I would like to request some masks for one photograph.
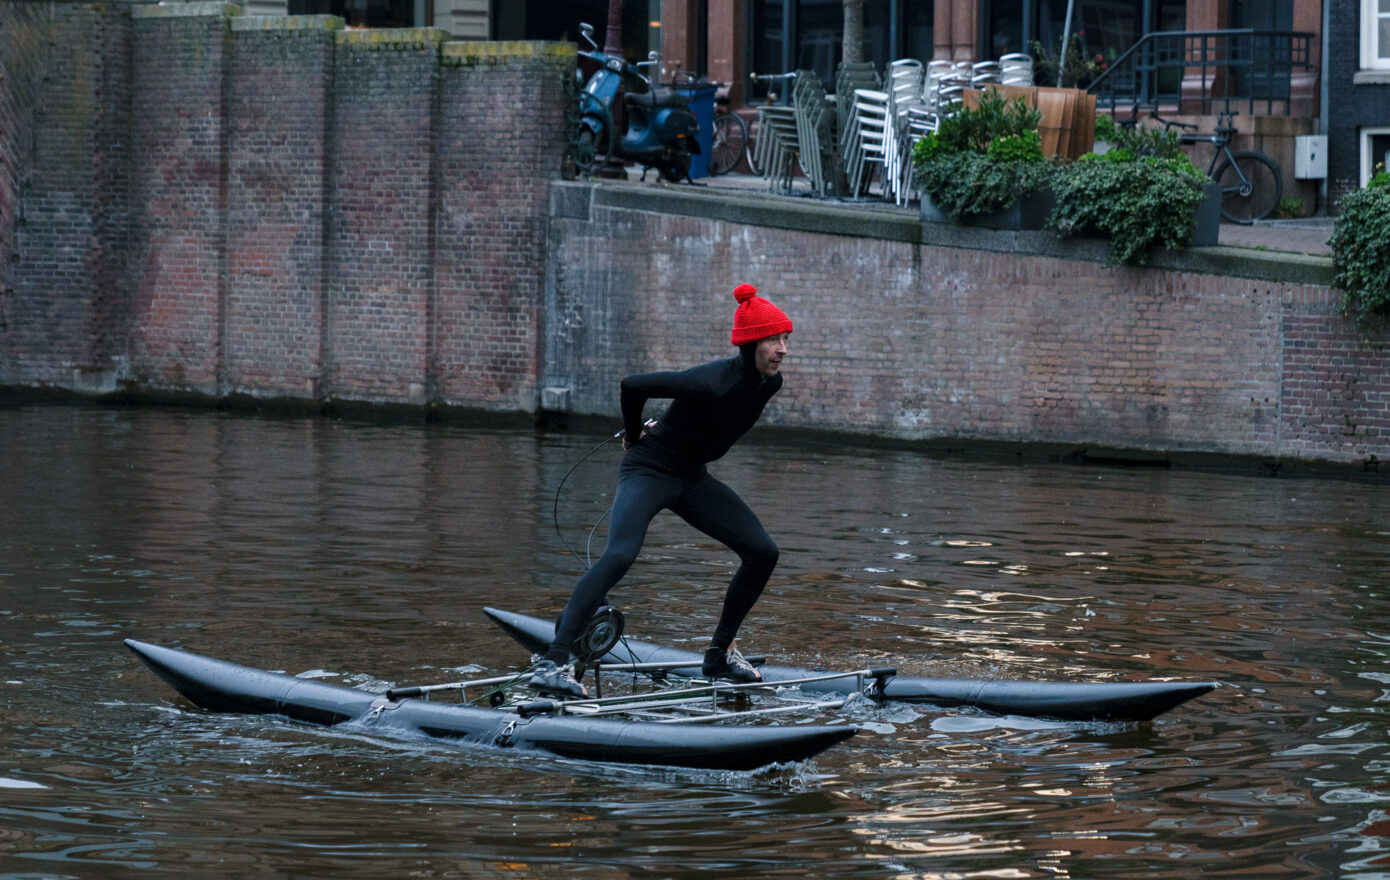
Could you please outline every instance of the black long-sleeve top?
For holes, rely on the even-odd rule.
[[[767,402],[782,387],[782,376],[763,377],[756,368],[750,352],[684,370],[646,373],[627,377],[621,384],[621,404],[626,437],[642,439],[631,446],[628,455],[634,459],[673,473],[695,473],[721,456],[757,422]],[[643,411],[648,399],[669,399],[673,402],[644,438],[641,434]]]

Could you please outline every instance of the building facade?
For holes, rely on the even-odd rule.
[[[1385,0],[1356,0],[1330,4],[1328,29],[1331,46],[1343,47],[1341,51],[1330,52],[1327,67],[1327,127],[1330,188],[1335,196],[1365,185],[1378,164],[1390,167],[1390,3]]]
[[[1297,34],[1304,42],[1299,64],[1281,75],[1288,83],[1282,101],[1240,109],[1236,147],[1260,149],[1274,157],[1282,167],[1286,193],[1305,202],[1304,214],[1332,210],[1341,194],[1364,184],[1390,153],[1390,0],[973,0],[863,0],[863,57],[883,66],[898,58],[980,61],[1019,51],[1055,61],[1067,32],[1094,73],[1108,68],[1147,35],[1177,31],[1209,33],[1240,29]],[[768,86],[753,75],[813,69],[829,84],[843,55],[843,0],[622,0],[622,52],[633,59],[659,49],[665,76],[689,70],[726,85],[734,107],[752,107],[767,98]],[[603,39],[611,0],[243,0],[247,15],[337,15],[351,28],[435,27],[460,40],[578,40],[579,22],[592,22]],[[1326,172],[1302,178],[1299,136],[1326,135]],[[1241,73],[1232,66],[1224,76],[1173,70],[1185,97],[1194,88],[1219,90],[1237,82]],[[1212,114],[1177,105],[1171,109],[1207,130],[1215,123]]]

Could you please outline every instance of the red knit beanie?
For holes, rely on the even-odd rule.
[[[792,322],[785,313],[768,300],[757,296],[756,288],[745,282],[734,289],[734,296],[739,304],[735,313],[731,340],[733,345],[739,346],[793,330]]]

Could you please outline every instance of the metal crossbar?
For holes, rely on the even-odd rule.
[[[833,710],[844,705],[846,698],[809,701],[795,701],[789,704],[735,712],[724,712],[717,709],[718,698],[743,694],[772,694],[775,689],[791,688],[804,684],[847,678],[856,678],[856,692],[865,692],[869,686],[867,680],[876,678],[871,669],[820,674],[773,682],[734,683],[714,682],[687,688],[660,690],[642,694],[580,700],[554,701],[557,713],[585,716],[628,714],[664,719],[666,723],[711,721],[766,716],[796,712]],[[689,661],[628,664],[603,664],[600,668],[609,671],[669,671],[693,666]],[[655,710],[701,711],[698,706],[708,704],[712,707],[697,717],[686,715],[671,718],[669,712],[660,714]]]

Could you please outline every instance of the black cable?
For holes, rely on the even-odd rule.
[[[579,554],[568,543],[563,536],[558,519],[558,504],[561,492],[565,483],[578,467],[606,444],[625,435],[625,428],[606,438],[594,447],[574,464],[561,479],[556,491],[553,503],[552,515],[554,527],[557,535],[564,547],[577,558]],[[591,567],[590,556],[589,552],[593,536],[597,528],[612,509],[611,504],[608,509],[596,520],[589,533],[584,562],[586,570]],[[657,423],[654,419],[649,419],[644,423],[644,427],[649,427]]]
[[[558,504],[561,492],[565,483],[578,467],[605,445],[613,440],[621,437],[625,434],[625,430],[621,430],[611,436],[606,438],[594,447],[574,464],[561,479],[555,494],[552,513],[554,527],[558,538],[566,549],[577,558],[579,554],[569,544],[563,536],[558,519]],[[606,510],[594,524],[595,529],[607,514]],[[586,570],[591,566],[586,555],[584,562]],[[592,539],[593,529],[590,533],[590,540]]]

